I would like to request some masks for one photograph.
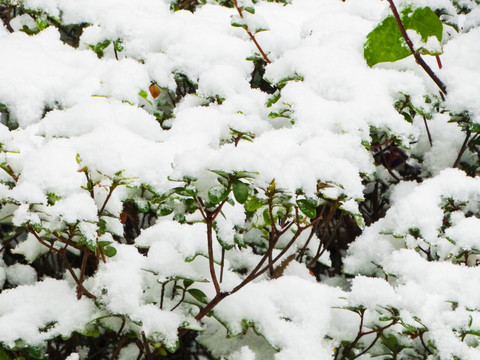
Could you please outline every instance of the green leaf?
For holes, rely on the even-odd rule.
[[[480,133],[480,123],[473,123],[469,124],[469,130],[473,133]]]
[[[312,219],[316,218],[316,208],[311,202],[306,199],[299,199],[301,200],[297,200],[297,204],[302,213],[306,215],[308,217]]]
[[[115,50],[120,52],[124,50],[123,43],[124,42],[120,39],[118,39],[113,42],[114,48]]]
[[[466,334],[473,335],[479,337],[480,337],[480,330],[475,330],[469,329],[471,330],[467,330],[466,333]]]
[[[222,177],[227,179],[229,178],[231,174],[228,172],[221,170],[208,170]]]
[[[378,63],[385,62],[394,62],[407,57],[412,54],[402,35],[394,16],[389,15],[371,32],[367,36],[367,40],[364,46],[364,55],[367,65],[371,67]],[[440,43],[442,39],[443,27],[442,23],[437,16],[429,7],[419,8],[414,10],[410,7],[406,7],[401,13],[401,20],[406,30],[414,30],[420,35],[422,42],[426,42],[430,36],[435,36]],[[416,49],[416,51],[422,54],[439,55],[442,52],[431,52],[424,48]]]
[[[28,353],[29,357],[33,359],[39,360],[44,359],[44,357],[43,352],[41,348],[33,347],[31,348],[29,348]]]
[[[97,241],[98,246],[103,247],[104,247],[111,244],[112,243],[114,242],[110,241],[100,240],[102,241]]]
[[[263,212],[263,218],[266,225],[271,225],[272,223],[272,219],[270,215],[269,210],[267,207]]]
[[[294,74],[281,79],[276,84],[278,89],[282,89],[289,81],[304,81],[304,77],[303,76],[298,74],[299,73],[294,73]]]
[[[194,283],[194,281],[189,279],[184,279],[183,282],[185,289],[186,289]]]
[[[426,42],[430,36],[435,36],[440,43],[442,41],[443,29],[443,25],[437,15],[432,11],[430,7],[425,7],[423,8],[419,8],[414,10],[413,12],[411,8],[407,8],[402,11],[402,21],[406,29],[410,29],[414,30],[419,33],[423,42]]]
[[[139,96],[143,97],[142,98],[146,100],[148,99],[148,95],[147,91],[143,90],[142,89],[139,93]]]
[[[36,20],[35,18],[35,23],[39,31],[41,31],[45,29],[48,25],[48,23],[46,19],[42,18],[37,18]]]
[[[103,253],[108,257],[112,257],[116,255],[117,251],[114,247],[110,246],[105,246],[103,249]]]
[[[3,349],[0,349],[0,360],[9,360],[9,357],[8,356]]]
[[[278,91],[277,91],[268,99],[266,103],[266,107],[268,107],[268,108],[274,105],[281,97],[281,93]]]
[[[190,184],[186,185],[184,189],[185,189],[185,195],[188,196],[194,196],[198,193],[198,189],[193,185]]]
[[[248,184],[241,182],[243,181],[235,180],[232,185],[233,191],[234,196],[238,203],[242,204],[245,203],[248,197],[249,193],[249,188]]]
[[[397,353],[400,351],[399,350],[403,349],[404,346],[401,345],[398,340],[394,334],[388,334],[387,336],[383,336],[381,341],[383,345],[384,345],[390,350]]]
[[[253,212],[257,210],[263,206],[264,204],[262,200],[255,197],[252,197],[245,205],[246,210],[250,212]]]
[[[186,291],[198,301],[205,304],[209,301],[208,300],[206,294],[202,291],[198,289],[189,289]]]
[[[59,196],[53,193],[48,193],[47,196],[47,204],[51,206],[53,206],[56,202],[57,201],[61,199],[61,196]]]
[[[367,41],[364,45],[364,57],[367,63],[367,65],[371,67],[380,62],[394,62],[407,57],[412,54],[405,43],[399,28],[394,17],[390,15],[383,21],[371,32],[367,36]]]
[[[250,6],[245,6],[247,7],[244,7],[241,9],[251,14],[255,14],[255,10],[254,7]]]
[[[223,201],[227,198],[229,193],[229,189],[228,188],[221,185],[216,185],[209,189],[208,194],[208,199],[211,204],[214,205],[218,204]]]
[[[168,201],[162,202],[159,206],[157,210],[157,216],[164,216],[168,215],[172,213],[174,209],[174,205],[173,201],[169,200]]]

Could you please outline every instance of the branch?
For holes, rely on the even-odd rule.
[[[471,131],[467,129],[466,132],[466,136],[458,155],[453,165],[453,168],[455,168],[459,165],[461,158],[466,150],[467,149],[471,134]]]
[[[6,6],[6,7],[0,10],[0,17],[3,22],[4,25],[10,33],[13,33],[14,31],[15,30],[11,27],[10,22],[11,19],[10,14],[11,8],[8,6]]]
[[[244,28],[251,39],[254,43],[257,48],[265,61],[269,64],[272,62],[270,60],[259,44],[256,39],[254,34],[249,31],[248,28]],[[233,0],[234,5],[241,18],[244,18],[243,13],[241,9],[238,5],[237,0]]]
[[[205,210],[206,214],[207,236],[208,256],[209,260],[209,264],[210,274],[217,294],[220,293],[220,287],[217,278],[214,266],[213,242],[213,218],[214,216],[212,212]]]
[[[415,50],[412,42],[408,35],[399,15],[399,14],[393,0],[387,0],[389,3],[393,14],[403,37],[405,40],[408,46],[416,61],[425,71],[440,89],[444,95],[447,95],[447,91],[446,86],[437,76],[425,62],[421,56]]]

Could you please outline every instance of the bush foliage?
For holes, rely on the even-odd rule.
[[[359,0],[147,0],[140,2],[121,0],[4,0],[0,2],[0,80],[0,238],[0,359],[224,359],[236,360],[301,359],[478,359],[480,355],[480,270],[480,101],[480,3],[476,0],[395,1]]]

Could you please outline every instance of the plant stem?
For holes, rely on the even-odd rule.
[[[467,129],[466,132],[466,136],[461,148],[455,161],[453,165],[453,169],[454,168],[458,167],[459,164],[462,156],[466,150],[468,146],[468,144],[471,134],[470,130]]]
[[[271,63],[270,59],[268,57],[261,47],[259,43],[257,41],[254,34],[247,29],[246,27],[244,28],[251,39],[259,51],[265,61],[269,64]],[[237,0],[233,0],[233,3],[238,13],[241,18],[245,18],[244,17],[242,10],[238,5]]]
[[[429,130],[429,129],[426,118],[425,116],[422,116],[423,118],[426,130],[430,145],[432,148],[433,144],[431,134]]]
[[[413,44],[407,33],[393,0],[387,0],[400,30],[402,35],[406,42],[417,63],[421,66],[430,77],[440,89],[444,95],[447,95],[447,91],[446,86],[437,76],[426,63],[423,59],[420,54],[415,51]]]
[[[206,212],[207,238],[208,254],[210,274],[217,294],[220,293],[220,287],[217,278],[214,266],[213,242],[213,233],[212,229],[213,225],[213,213],[207,210],[204,211]]]

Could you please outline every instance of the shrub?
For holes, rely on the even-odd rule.
[[[422,1],[259,1],[125,1],[21,0],[1,2],[0,113],[0,236],[0,359],[244,359],[478,359],[479,336],[480,184],[478,179],[480,143],[478,1],[445,1],[427,5]]]

